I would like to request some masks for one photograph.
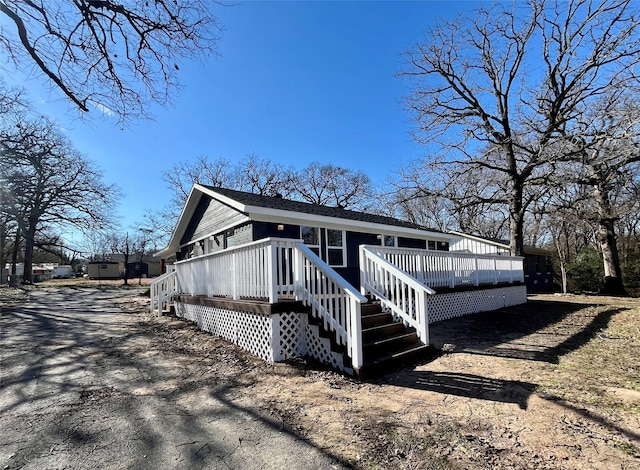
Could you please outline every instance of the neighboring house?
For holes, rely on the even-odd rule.
[[[359,377],[388,365],[389,361],[406,359],[423,352],[429,344],[428,325],[433,322],[466,314],[526,302],[521,257],[451,253],[448,246],[459,237],[388,217],[195,184],[191,191],[168,246],[156,255],[166,260],[175,260],[169,271],[151,283],[151,308],[161,313],[170,303],[178,315],[194,321],[203,329],[228,339],[266,360],[277,361],[305,354]]]
[[[129,259],[128,268],[129,278],[150,277],[155,277],[162,274],[162,260],[158,257],[150,255],[143,255],[140,261],[140,253],[130,254]],[[124,254],[113,254],[108,258],[112,261],[116,261],[120,263],[120,269],[123,277],[124,275]]]
[[[95,280],[116,280],[121,278],[121,264],[116,261],[92,261],[87,264],[87,273],[90,279]]]
[[[58,265],[54,263],[41,263],[32,265],[32,279],[34,283],[49,280],[53,278],[55,269]],[[17,282],[22,282],[24,275],[24,263],[16,263],[16,270],[15,274]],[[11,275],[11,264],[6,264],[5,268],[7,272],[7,283],[9,278]]]
[[[41,282],[52,279],[54,275],[54,265],[49,263],[44,263],[40,264],[34,264],[32,267],[32,276],[33,282]]]
[[[554,279],[554,273],[552,259],[552,251],[525,245],[524,250],[524,270],[525,282],[528,292],[551,292],[555,290]],[[450,232],[458,237],[451,245],[450,250],[457,251],[486,254],[492,254],[509,255],[510,251],[509,242],[502,240],[494,240],[466,234],[459,232]]]

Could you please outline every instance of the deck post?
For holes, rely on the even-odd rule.
[[[498,279],[497,262],[497,258],[494,257],[493,260],[493,265],[494,279],[493,284],[496,285],[498,284]]]
[[[351,325],[351,344],[352,352],[351,350],[352,364],[355,369],[360,369],[363,365],[362,334],[361,311],[361,303],[354,296],[349,296],[349,305]]]
[[[360,245],[359,250],[359,270],[360,292],[362,295],[366,296],[366,292],[365,283],[369,281],[366,277],[366,260],[363,245]]]
[[[428,346],[430,344],[429,333],[428,298],[429,294],[424,290],[419,297],[419,311],[416,319],[419,321],[419,329],[418,334],[423,343]]]
[[[278,299],[277,270],[278,269],[277,262],[277,252],[276,254],[277,247],[273,240],[267,247],[267,279],[268,297],[270,303],[277,303]]]
[[[284,359],[281,353],[280,348],[280,342],[282,334],[280,327],[280,314],[276,315],[271,315],[271,338],[272,361],[275,362],[281,361]]]

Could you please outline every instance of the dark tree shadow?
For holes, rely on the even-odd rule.
[[[381,380],[385,384],[463,397],[487,400],[498,402],[517,404],[521,409],[526,409],[529,396],[535,389],[537,385],[524,382],[489,378],[470,374],[411,370],[400,373],[387,375]]]
[[[607,326],[614,315],[620,312],[620,308],[612,307],[594,314],[589,305],[566,302],[555,302],[539,300],[531,300],[526,304],[493,311],[474,314],[430,324],[430,343],[437,349],[441,349],[445,344],[452,345],[453,353],[463,352],[467,353],[547,362],[557,364],[560,357],[585,345]]]
[[[243,415],[250,415],[254,424],[262,423],[268,428],[294,437],[301,444],[295,450],[306,455],[313,449],[340,465],[340,460],[329,452],[297,437],[293,431],[234,400],[247,386],[226,376],[221,387],[211,383],[210,396],[223,405],[214,404],[200,408],[207,420],[181,404],[181,398],[190,398],[200,384],[195,377],[184,376],[180,368],[157,364],[153,358],[166,352],[139,349],[135,344],[154,344],[154,330],[121,324],[123,311],[114,303],[123,293],[88,289],[61,289],[50,294],[40,293],[24,304],[3,308],[0,317],[0,340],[3,349],[0,362],[0,427],[11,426],[13,434],[21,443],[7,468],[17,468],[28,463],[33,456],[62,451],[97,459],[105,437],[116,439],[107,430],[112,426],[131,440],[127,445],[140,460],[138,468],[162,468],[168,442],[180,447],[184,468],[220,468],[228,458],[237,463],[229,453],[230,446],[215,426],[207,424],[218,418],[233,422],[245,422]],[[47,410],[38,426],[27,433],[12,416],[19,414],[27,421],[43,410]],[[164,383],[177,381],[182,385],[166,390]],[[91,415],[96,406],[101,408],[98,416]],[[137,389],[155,391],[137,395]],[[176,346],[175,357],[185,354]],[[255,449],[250,449],[256,460],[260,457]],[[181,435],[185,443],[173,442]],[[166,354],[172,357],[173,349]]]

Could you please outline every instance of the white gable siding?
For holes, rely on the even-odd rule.
[[[452,243],[450,247],[450,251],[465,251],[478,254],[491,254],[502,253],[509,254],[509,249],[490,243],[472,239],[464,238],[460,238]]]
[[[226,205],[214,200],[209,200],[209,203],[201,218],[197,222],[191,241],[201,239],[209,236],[215,233],[219,233],[222,229],[229,227],[247,220],[247,216],[244,214]]]

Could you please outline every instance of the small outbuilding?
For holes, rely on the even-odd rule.
[[[87,264],[87,273],[90,279],[95,280],[115,280],[120,279],[121,276],[120,263],[113,261],[94,261]]]

